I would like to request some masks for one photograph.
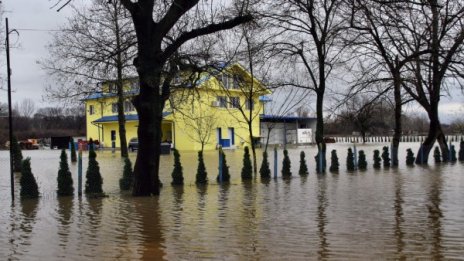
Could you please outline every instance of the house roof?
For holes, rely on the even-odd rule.
[[[264,114],[260,115],[260,120],[263,122],[289,122],[304,121],[308,121],[315,120],[317,119],[313,117],[309,117],[291,116],[271,115],[267,115]]]
[[[113,115],[109,116],[104,116],[92,122],[93,123],[102,123],[113,122],[117,122],[118,120],[118,116],[116,115]],[[126,122],[127,121],[138,121],[139,119],[137,114],[128,114],[130,115],[125,115]],[[163,112],[163,117],[165,117],[171,114],[171,112]]]

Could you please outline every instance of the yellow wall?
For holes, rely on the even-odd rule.
[[[236,89],[224,90],[220,82],[215,77],[211,77],[195,89],[183,88],[173,92],[171,100],[175,106],[171,110],[171,104],[167,103],[165,111],[172,111],[172,114],[168,115],[162,125],[162,141],[172,141],[177,149],[183,151],[197,151],[201,149],[198,135],[206,133],[209,138],[205,145],[205,150],[214,150],[218,144],[218,128],[221,128],[221,135],[223,139],[230,139],[229,128],[234,128],[234,132],[235,148],[241,148],[250,143],[248,127],[240,109],[233,108],[228,104],[228,108],[212,107],[213,102],[218,100],[216,96],[239,97],[241,106],[248,116],[248,111],[245,106],[246,97],[242,90]],[[87,129],[87,138],[98,139],[103,142],[105,147],[111,147],[111,130],[116,130],[116,147],[119,147],[118,124],[113,122],[98,124],[100,128],[96,126],[92,122],[104,116],[115,115],[112,111],[111,104],[116,102],[116,97],[107,97],[86,101]],[[253,97],[254,103],[254,109],[252,113],[252,124],[253,136],[260,136],[259,114],[263,114],[263,106],[259,101],[259,96],[269,93],[255,80],[253,80],[254,89],[261,88],[261,91],[255,93]],[[133,137],[137,137],[137,122],[129,120],[126,124],[127,140]],[[245,78],[250,76],[238,65],[230,67],[234,72],[241,71]],[[94,105],[95,114],[89,115],[89,105]],[[195,120],[199,118],[207,119],[203,121]],[[210,131],[205,131],[205,125]],[[129,112],[130,115],[136,112]]]

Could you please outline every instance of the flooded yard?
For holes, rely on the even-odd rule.
[[[259,177],[249,183],[241,182],[242,151],[225,151],[231,172],[231,185],[218,185],[216,181],[217,169],[217,152],[207,152],[205,156],[209,185],[198,188],[194,183],[197,163],[196,152],[180,153],[186,184],[182,187],[170,186],[173,155],[161,157],[161,180],[164,184],[160,197],[135,198],[119,191],[118,181],[122,174],[123,161],[109,150],[97,154],[104,183],[103,189],[109,197],[98,199],[72,197],[56,198],[56,181],[60,152],[52,150],[22,152],[32,159],[32,170],[38,181],[41,197],[37,200],[19,200],[19,173],[16,177],[17,199],[12,205],[10,195],[9,160],[7,151],[0,151],[0,260],[7,260],[161,260],[357,260],[406,259],[464,260],[464,163],[434,165],[432,156],[428,166],[406,167],[405,162],[405,150],[410,147],[417,153],[418,143],[401,143],[400,167],[377,170],[372,169],[372,151],[386,144],[371,144],[357,147],[366,150],[368,171],[347,172],[345,163],[348,144],[330,144],[327,150],[337,149],[341,172],[334,174],[316,175],[314,157],[317,147],[304,147],[289,150],[292,163],[293,177],[289,180],[280,179],[282,151],[279,151],[279,177],[263,183]],[[305,179],[298,176],[299,152],[305,150],[310,174]],[[76,190],[77,188],[77,165],[70,164]],[[84,154],[84,183],[88,154]],[[135,161],[135,154],[131,152],[131,159]],[[272,170],[273,159],[271,154],[270,161]]]

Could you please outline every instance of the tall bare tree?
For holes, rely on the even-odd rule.
[[[76,99],[97,91],[101,91],[100,87],[102,82],[111,82],[116,84],[118,101],[117,106],[121,157],[128,157],[125,125],[124,106],[124,79],[135,74],[131,64],[136,52],[136,39],[135,32],[127,11],[119,1],[94,0],[90,6],[78,7],[71,5],[73,15],[59,33],[55,34],[52,42],[48,47],[51,58],[42,62],[42,65],[59,83],[46,89],[48,98],[60,100],[67,99]]]
[[[139,149],[134,169],[134,179],[133,196],[139,196],[158,195],[160,191],[159,170],[161,131],[162,113],[166,102],[170,96],[170,83],[174,76],[175,67],[168,63],[184,44],[188,41],[201,36],[228,29],[251,20],[252,16],[244,13],[246,9],[244,5],[238,12],[229,12],[225,10],[219,10],[207,1],[189,0],[158,1],[154,0],[120,0],[130,13],[135,27],[138,45],[137,57],[134,62],[140,80],[140,93],[132,100],[139,116],[138,136],[139,140]],[[212,9],[216,9],[209,13],[204,12]]]
[[[36,110],[36,106],[34,101],[32,99],[26,98],[25,100],[24,98],[19,106],[19,111],[21,115],[21,116],[29,118],[33,116]]]
[[[284,55],[294,62],[298,67],[302,67],[305,74],[303,78],[288,84],[298,87],[307,88],[313,91],[316,95],[316,116],[317,120],[316,135],[316,141],[318,148],[318,158],[322,159],[323,165],[321,171],[325,171],[326,153],[326,145],[324,141],[324,95],[326,91],[327,83],[330,78],[334,68],[341,57],[341,52],[339,44],[341,31],[346,25],[340,14],[343,1],[339,0],[269,0],[267,6],[269,13],[270,22],[277,31],[276,44],[280,54]]]

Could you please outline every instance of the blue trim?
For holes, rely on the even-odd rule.
[[[264,96],[260,96],[259,99],[260,102],[271,102],[272,100],[270,97],[266,96],[262,95]]]
[[[113,115],[109,116],[104,116],[92,122],[95,123],[100,123],[113,122],[117,122],[118,120],[118,116],[116,115]],[[136,114],[128,114],[130,115],[125,115],[126,122],[127,121],[138,121],[139,119],[138,115]],[[171,112],[163,112],[163,118],[171,114]]]
[[[270,115],[265,115],[261,114],[260,116],[260,120],[264,120],[281,121],[287,121],[306,120],[316,120],[316,118],[312,117],[306,117],[292,116],[288,116]]]

